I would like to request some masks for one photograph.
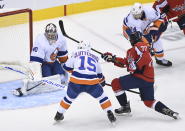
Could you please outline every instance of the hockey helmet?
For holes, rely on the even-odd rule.
[[[140,19],[142,17],[143,11],[143,5],[140,3],[135,3],[132,8],[131,11],[131,13],[135,19]]]
[[[78,49],[83,49],[90,50],[91,49],[91,45],[90,42],[84,41],[82,41],[78,43],[77,48]]]
[[[50,44],[55,43],[56,42],[58,38],[57,29],[56,25],[52,23],[50,23],[46,26],[45,31],[45,35]]]
[[[130,42],[133,47],[136,43],[141,41],[142,37],[142,33],[138,31],[134,32],[129,36],[129,38]]]

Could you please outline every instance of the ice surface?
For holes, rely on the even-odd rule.
[[[86,94],[82,94],[75,100],[70,109],[66,112],[64,121],[61,124],[53,125],[53,119],[59,104],[54,104],[45,106],[26,109],[12,110],[0,111],[0,131],[67,131],[165,131],[185,131],[185,122],[184,118],[185,114],[185,102],[183,102],[185,91],[184,85],[185,79],[185,59],[184,55],[185,49],[185,38],[174,22],[163,35],[162,39],[165,51],[165,57],[171,60],[173,63],[173,67],[166,68],[155,65],[156,79],[157,89],[155,95],[157,100],[160,100],[174,110],[180,113],[181,119],[179,120],[174,120],[171,118],[160,114],[151,109],[145,107],[137,94],[127,93],[131,103],[132,111],[132,116],[126,117],[117,117],[117,123],[115,127],[111,127],[106,115],[101,109],[97,101]],[[102,52],[108,51],[119,56],[123,56],[130,45],[121,35],[122,31],[122,22],[123,18],[129,11],[130,7],[119,7],[110,9],[97,11],[48,20],[34,23],[34,36],[38,33],[43,31],[44,26],[48,23],[52,22],[57,24],[59,19],[63,19],[67,33],[71,36],[79,40],[87,40],[92,43],[92,47]],[[118,77],[127,73],[125,70],[113,66],[113,64],[102,62],[103,71],[106,77],[107,83],[110,83],[113,78]],[[119,106],[110,87],[106,86],[104,90],[111,100],[114,108],[120,107]],[[69,40],[67,40],[70,53],[75,47],[75,43]]]

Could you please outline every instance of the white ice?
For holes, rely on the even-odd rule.
[[[173,66],[168,68],[159,66],[154,63],[156,75],[156,82],[157,88],[155,94],[156,99],[161,101],[175,111],[179,112],[181,119],[176,120],[158,113],[151,109],[145,107],[139,96],[137,94],[127,93],[131,103],[132,112],[132,116],[118,116],[116,126],[112,127],[109,122],[105,113],[101,109],[97,101],[88,95],[86,94],[81,94],[72,105],[68,111],[66,112],[64,121],[57,125],[53,125],[54,120],[53,119],[58,107],[58,103],[35,108],[0,111],[0,131],[74,131],[164,131],[162,130],[171,131],[185,131],[185,102],[183,102],[185,91],[184,85],[185,79],[185,59],[184,55],[185,49],[185,37],[174,22],[163,35],[162,39],[165,51],[165,57],[173,62]],[[126,51],[130,46],[127,40],[122,36],[122,22],[123,18],[129,11],[130,7],[120,7],[118,8],[114,8],[75,15],[54,19],[47,20],[34,23],[34,38],[37,33],[42,32],[46,24],[52,22],[57,24],[59,19],[63,19],[67,34],[79,40],[87,40],[91,42],[93,48],[99,50],[97,51],[105,52],[109,51],[118,56],[124,56]],[[102,61],[102,66],[106,79],[107,83],[110,83],[113,78],[127,74],[126,70],[115,67],[111,64]],[[114,108],[120,107],[110,87],[106,86],[105,85],[104,90],[111,100]],[[67,40],[70,53],[75,47],[75,43],[70,40]]]

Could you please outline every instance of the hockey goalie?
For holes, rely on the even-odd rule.
[[[13,89],[13,94],[17,96],[23,96],[32,94],[36,94],[45,92],[49,92],[58,90],[62,89],[60,85],[61,84],[66,85],[68,80],[68,74],[63,68],[63,64],[67,61],[68,57],[68,54],[66,42],[63,35],[57,32],[57,28],[55,24],[51,23],[49,23],[46,27],[44,33],[37,36],[33,47],[32,50],[30,58],[30,62],[27,66],[28,71],[29,69],[29,74],[32,74],[33,78],[34,79],[27,79],[23,80],[23,86],[14,90]],[[53,83],[58,83],[56,84]]]

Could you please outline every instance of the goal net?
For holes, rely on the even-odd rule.
[[[31,9],[1,9],[0,12],[0,37],[1,35],[0,44],[0,65],[7,65],[12,67],[12,66],[16,65],[16,69],[20,63],[25,63],[29,61],[29,57],[32,46],[33,40],[32,17],[32,13]],[[13,79],[17,79],[19,78],[19,74],[15,72],[13,74],[17,74],[16,78],[12,78],[12,73],[14,71],[7,70],[4,68],[0,68],[0,82],[5,81],[7,81]],[[7,76],[9,71],[11,74]],[[8,78],[4,78],[6,75],[7,77]]]

